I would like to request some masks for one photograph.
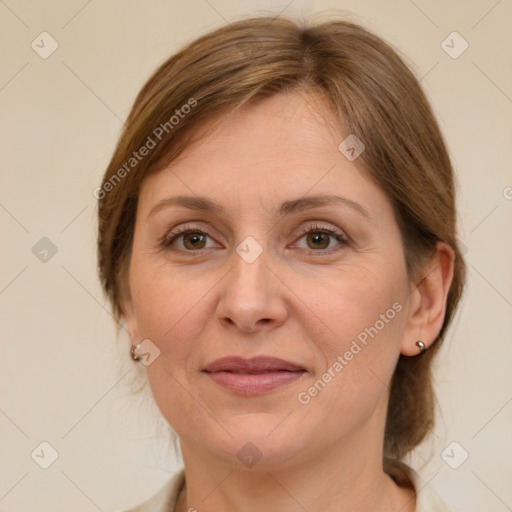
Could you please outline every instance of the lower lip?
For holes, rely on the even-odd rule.
[[[263,394],[290,383],[299,379],[305,372],[306,371],[280,371],[258,374],[244,374],[228,372],[218,372],[210,373],[206,372],[208,376],[218,384],[238,394],[245,395],[254,395]]]

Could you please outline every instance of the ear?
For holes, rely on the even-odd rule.
[[[434,253],[422,270],[422,276],[411,292],[409,299],[409,315],[403,339],[401,345],[401,354],[408,356],[417,356],[420,352],[415,341],[422,341],[427,349],[435,342],[444,322],[448,294],[453,278],[454,262],[455,254],[449,245],[443,242],[438,242]]]

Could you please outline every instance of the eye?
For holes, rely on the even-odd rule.
[[[331,228],[316,225],[312,226],[309,226],[303,229],[299,240],[304,239],[307,246],[302,248],[311,252],[315,252],[330,253],[338,250],[342,247],[348,245],[348,240],[342,233]],[[334,241],[338,242],[338,246],[331,247]]]
[[[306,247],[299,247],[311,253],[316,253],[329,254],[341,249],[344,246],[348,245],[349,241],[342,233],[329,227],[315,225],[306,227],[302,231],[299,240],[305,239]],[[209,235],[200,229],[188,226],[184,226],[173,231],[167,234],[161,243],[164,248],[172,250],[179,250],[189,252],[199,251],[215,247],[215,244]],[[208,239],[213,243],[208,245]]]
[[[198,229],[183,227],[169,233],[162,242],[162,245],[167,248],[171,248],[171,246],[176,245],[178,250],[191,251],[199,250],[212,247],[207,245],[207,239],[211,239],[208,234]]]

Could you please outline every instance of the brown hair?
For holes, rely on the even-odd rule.
[[[192,42],[161,65],[138,94],[99,190],[99,228],[98,249],[100,277],[105,291],[112,303],[117,321],[122,317],[122,300],[127,292],[126,270],[129,264],[139,188],[145,176],[175,159],[190,143],[190,135],[196,133],[201,121],[235,109],[250,99],[290,91],[314,91],[326,98],[341,124],[365,143],[366,149],[358,159],[392,202],[404,242],[406,265],[411,282],[418,282],[423,263],[440,240],[449,244],[455,253],[454,275],[448,297],[445,319],[436,343],[420,357],[400,356],[392,381],[385,433],[384,456],[399,459],[422,441],[434,422],[434,398],[431,380],[431,362],[452,320],[464,286],[466,267],[457,243],[454,175],[445,143],[428,101],[417,79],[395,49],[378,37],[355,23],[338,19],[307,25],[289,19],[258,17],[236,22],[207,34]],[[133,157],[142,147],[150,148],[141,159]]]

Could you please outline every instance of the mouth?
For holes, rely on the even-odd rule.
[[[272,357],[257,357],[249,359],[238,357],[226,357],[209,364],[203,371],[209,377],[217,384],[230,391],[240,395],[258,395],[266,393],[297,380],[308,371],[299,364]]]

